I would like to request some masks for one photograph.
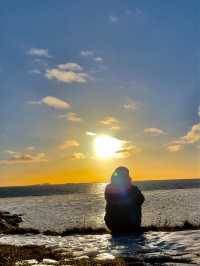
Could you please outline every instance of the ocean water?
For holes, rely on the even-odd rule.
[[[88,226],[96,227],[104,227],[104,212],[105,208],[104,193],[105,185],[93,185],[90,189],[79,191],[68,192],[65,194],[58,195],[38,196],[20,197],[0,198],[0,210],[10,211],[11,213],[22,214],[23,221],[22,226],[25,227],[32,227],[41,230],[49,230],[62,231],[68,228]],[[195,224],[200,223],[200,188],[184,188],[186,189],[156,190],[143,191],[146,200],[143,206],[143,225],[162,225],[167,223],[171,225],[180,224],[187,220]]]

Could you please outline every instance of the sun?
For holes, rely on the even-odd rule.
[[[96,137],[94,144],[95,148],[96,156],[102,159],[106,159],[114,157],[116,153],[122,149],[122,143],[119,139],[111,137],[106,135],[104,135]]]

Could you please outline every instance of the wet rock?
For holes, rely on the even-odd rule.
[[[0,233],[6,233],[13,229],[15,228],[5,220],[4,219],[0,219]]]
[[[5,212],[0,212],[0,233],[8,233],[12,230],[14,230],[14,229],[19,227],[19,223],[23,222],[22,221],[22,218],[19,216],[15,214],[13,215],[9,214],[11,213]]]

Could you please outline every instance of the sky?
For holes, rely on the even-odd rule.
[[[13,1],[9,0],[0,2],[0,186],[24,185],[50,183],[108,182],[113,170],[118,166],[123,165],[129,167],[132,178],[136,180],[191,178],[200,178],[200,103],[199,80],[199,1],[176,0],[172,1],[146,0],[112,0],[108,1],[82,0]]]

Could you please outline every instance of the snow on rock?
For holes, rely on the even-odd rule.
[[[58,264],[58,261],[51,259],[43,259],[42,263],[48,265],[54,265]]]

